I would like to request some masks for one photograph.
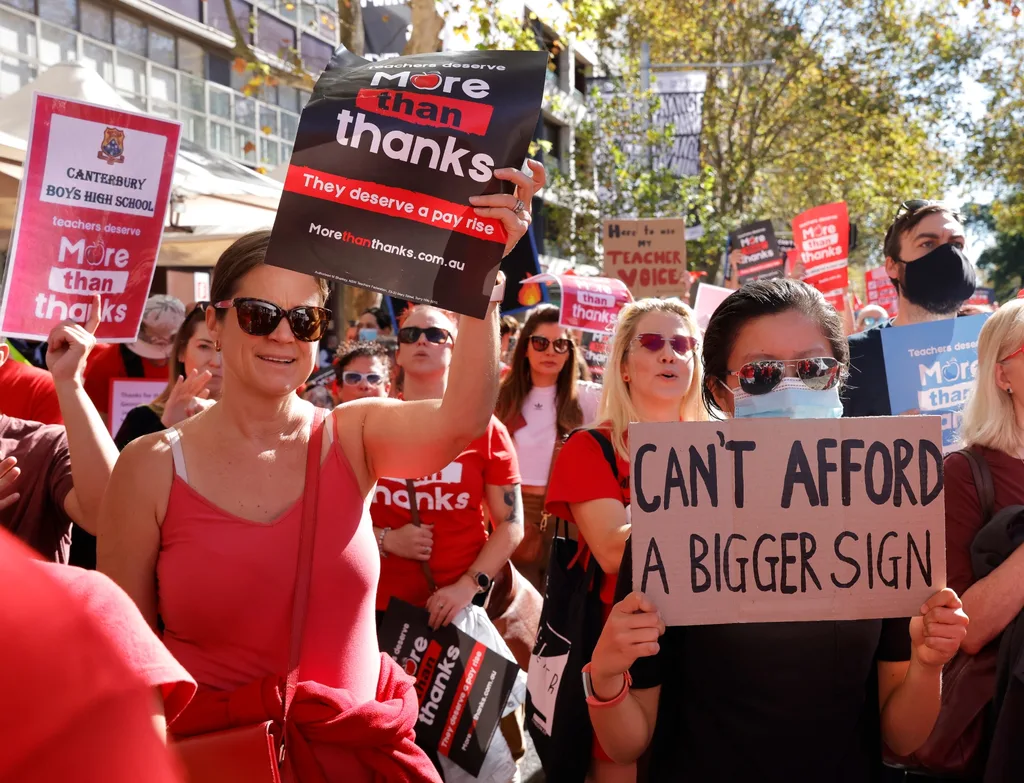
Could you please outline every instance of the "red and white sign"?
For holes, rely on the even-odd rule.
[[[559,324],[563,327],[598,333],[613,331],[620,311],[625,305],[634,299],[623,281],[594,277],[582,277],[574,275],[540,274],[524,280],[523,285],[534,283],[557,283],[561,290],[561,304]]]
[[[890,317],[895,317],[898,313],[898,293],[891,281],[884,266],[866,270],[865,275],[865,285],[867,302],[884,308]]]
[[[130,378],[112,378],[110,382],[110,406],[108,421],[111,435],[116,436],[129,412],[134,408],[141,405],[147,405],[157,398],[167,386],[167,382],[162,380]]]
[[[803,280],[825,294],[842,291],[848,288],[849,217],[846,202],[839,202],[816,207],[800,214],[793,220],[792,225],[797,258],[804,266]]]
[[[101,320],[96,335],[100,342],[135,342],[156,266],[181,129],[180,123],[37,94],[34,100],[29,142],[0,310],[0,334],[31,339],[45,339],[54,324],[67,318],[82,323],[88,319],[94,294],[103,297]]]

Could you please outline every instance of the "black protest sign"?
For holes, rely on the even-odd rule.
[[[785,258],[776,238],[771,222],[766,220],[744,226],[729,234],[730,247],[732,251],[740,250],[742,257],[737,266],[737,281],[741,284],[753,281],[784,277]]]
[[[434,631],[428,627],[429,613],[393,597],[389,603],[378,634],[380,649],[393,657],[416,681],[416,690],[420,706],[416,730],[416,743],[429,752],[448,757],[452,762],[473,775],[479,773],[519,671],[517,665],[450,625]]]
[[[340,49],[317,83],[302,115],[267,255],[267,263],[478,317],[484,316],[508,236],[500,220],[476,216],[469,196],[511,192],[511,186],[492,177],[495,169],[522,165],[539,116],[547,53],[478,51],[419,55],[369,62]]]
[[[602,333],[583,332],[582,348],[587,365],[596,379],[602,379],[608,358],[607,352],[610,346],[610,334]]]
[[[329,386],[336,380],[336,373],[333,365],[329,365],[315,371],[307,380],[305,385],[307,389],[312,387]]]
[[[704,423],[630,424],[629,437],[631,451],[633,588],[647,593],[669,625],[864,619],[914,616],[929,597],[945,586],[945,545],[941,419],[934,416],[815,420],[749,419]]]

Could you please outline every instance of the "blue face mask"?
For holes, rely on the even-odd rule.
[[[359,340],[363,342],[372,342],[376,340],[378,336],[378,329],[372,328],[361,328],[358,333]]]
[[[818,391],[810,389],[798,378],[787,377],[771,392],[761,395],[751,395],[738,388],[732,391],[734,396],[734,418],[783,418],[792,419],[841,418],[843,411],[838,386],[825,391]]]

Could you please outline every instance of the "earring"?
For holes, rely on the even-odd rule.
[[[623,377],[623,381],[626,383],[630,383],[630,379],[628,375],[624,375]]]
[[[1011,396],[1013,395],[1013,392],[1012,387],[1008,387],[1007,389],[1007,393]]]
[[[215,342],[215,349],[217,352],[221,352],[221,344],[219,340],[218,340],[216,341]]]

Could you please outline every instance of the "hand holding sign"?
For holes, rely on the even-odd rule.
[[[102,308],[101,298],[98,294],[93,297],[89,312],[88,321],[84,327],[74,321],[66,320],[54,327],[49,334],[46,357],[46,363],[56,384],[71,381],[82,382],[87,358],[96,342],[95,333],[99,325]]]
[[[921,615],[913,618],[910,624],[910,631],[913,655],[922,665],[940,668],[950,661],[959,649],[962,642],[966,636],[969,620],[963,609],[963,604],[955,592],[949,588],[944,588],[929,599],[921,608]]]
[[[502,194],[471,196],[469,200],[474,205],[476,214],[481,217],[489,217],[501,220],[508,234],[503,256],[507,256],[526,232],[532,221],[532,199],[546,184],[546,173],[542,164],[532,159],[527,161],[533,177],[528,177],[522,171],[512,168],[495,170],[494,174],[495,178],[513,182],[516,186],[514,195]]]
[[[591,662],[591,678],[599,698],[609,700],[615,697],[621,689],[621,676],[630,669],[638,658],[656,655],[660,648],[658,640],[665,631],[666,626],[654,604],[642,592],[633,592],[613,607],[595,648]]]

